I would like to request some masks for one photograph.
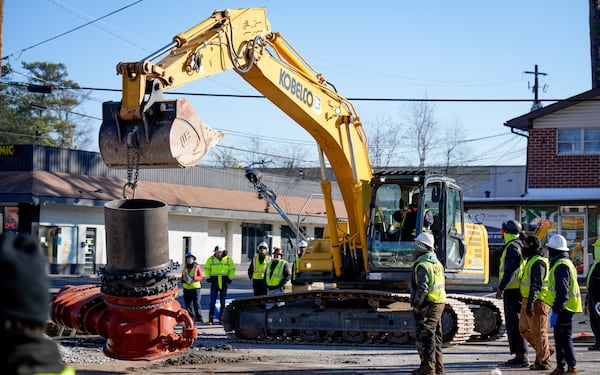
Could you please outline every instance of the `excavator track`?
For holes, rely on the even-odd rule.
[[[448,294],[447,297],[460,301],[468,305],[472,312],[474,317],[475,327],[474,326],[475,333],[468,341],[492,341],[503,336],[505,332],[503,301],[493,298],[481,297],[469,295],[455,294]]]
[[[330,289],[326,290],[290,293],[280,295],[240,298],[233,301],[224,310],[223,325],[226,332],[233,333],[242,341],[270,343],[281,341],[293,343],[395,346],[413,345],[416,329],[408,294],[380,291],[351,290]],[[450,346],[464,343],[473,336],[475,324],[472,312],[466,304],[458,300],[448,299],[442,320],[444,346]]]

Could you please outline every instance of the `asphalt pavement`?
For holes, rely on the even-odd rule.
[[[509,351],[506,336],[497,340],[489,342],[470,342],[444,349],[444,357],[448,374],[497,374],[550,373],[548,372],[532,371],[527,368],[509,368],[502,366],[503,362],[511,358]],[[578,363],[577,367],[582,373],[595,374],[600,374],[600,351],[590,351],[586,348],[593,343],[593,339],[588,317],[581,313],[575,315],[573,330],[574,344]],[[238,342],[223,331],[220,325],[199,327],[200,333],[196,345],[215,346],[227,343],[239,349],[246,349],[256,346],[250,343]],[[100,285],[100,279],[96,276],[76,276],[50,275],[51,292],[56,293],[63,285]],[[373,351],[382,355],[395,353],[408,363],[405,370],[402,365],[397,368],[398,373],[407,373],[418,359],[416,351],[412,348],[384,348]],[[231,285],[228,292],[228,300],[252,295],[251,283],[247,278],[238,277]],[[207,318],[210,288],[203,283],[202,290],[202,312],[206,322]],[[271,344],[264,350],[271,351],[277,348],[288,350],[290,345]],[[554,343],[552,329],[550,329],[550,342]],[[534,351],[529,348],[530,358],[534,358]],[[338,350],[348,350],[342,345]],[[180,291],[179,303],[183,304]],[[479,291],[477,295],[482,295],[487,293]],[[303,350],[313,350],[303,346]],[[324,350],[332,350],[331,345]]]

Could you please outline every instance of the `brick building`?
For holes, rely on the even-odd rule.
[[[504,124],[514,133],[527,137],[527,160],[524,193],[521,197],[483,198],[467,197],[466,206],[472,217],[476,218],[485,223],[490,233],[490,244],[499,245],[499,227],[504,220],[511,219],[520,220],[525,230],[545,239],[552,233],[559,233],[565,236],[571,249],[571,255],[581,278],[585,275],[592,261],[593,245],[599,237],[600,225],[600,118],[600,89],[593,89],[573,97],[533,111],[510,120]]]

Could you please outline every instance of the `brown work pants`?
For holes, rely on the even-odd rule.
[[[535,362],[541,364],[551,363],[550,355],[550,347],[548,337],[548,326],[550,310],[551,310],[550,306],[538,299],[533,303],[533,316],[529,317],[526,313],[526,307],[528,302],[528,298],[523,298],[522,301],[520,313],[519,330],[521,334],[529,343],[536,352]]]
[[[427,374],[444,373],[444,367],[442,349],[442,335],[441,318],[445,307],[445,303],[431,303],[414,314],[416,325],[416,348],[419,354],[421,360],[420,369],[422,374]]]

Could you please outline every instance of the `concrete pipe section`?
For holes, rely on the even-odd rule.
[[[175,299],[178,292],[176,270],[179,266],[168,259],[168,206],[163,202],[140,199],[122,199],[109,202],[104,206],[107,247],[107,265],[99,271],[101,285],[64,286],[54,298],[51,307],[51,319],[57,323],[84,333],[98,335],[108,339],[103,351],[109,357],[124,360],[154,360],[179,353],[192,345],[197,335],[197,330],[190,315]],[[173,331],[177,325],[183,325],[181,335]]]

